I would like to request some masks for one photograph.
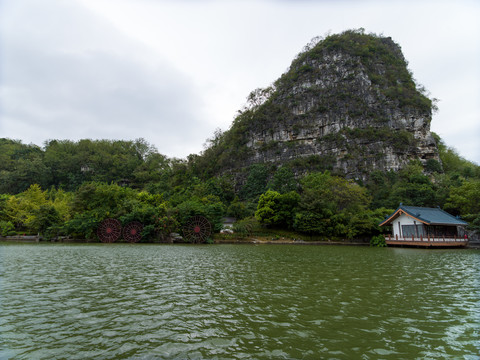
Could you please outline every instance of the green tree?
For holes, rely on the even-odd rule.
[[[253,215],[254,211],[251,210],[248,203],[244,201],[240,201],[239,197],[235,195],[235,197],[228,207],[226,212],[228,216],[231,216],[236,218],[237,219],[243,219],[249,217]]]
[[[61,189],[50,188],[46,193],[48,201],[50,201],[60,217],[61,221],[66,221],[70,219],[73,213],[72,209],[74,198],[74,192],[67,192]]]
[[[144,191],[140,191],[114,184],[110,184],[90,182],[82,185],[75,193],[75,198],[73,204],[75,215],[66,225],[67,231],[74,233],[80,236],[92,236],[99,222],[107,218],[116,218],[124,225],[132,221],[139,221],[145,226],[142,235],[145,241],[152,240],[155,236],[155,228],[157,219],[160,214],[165,212],[166,205],[161,195],[157,194],[151,194]]]
[[[423,167],[420,161],[412,161],[403,169],[399,171],[398,181],[393,184],[391,190],[390,194],[384,206],[392,208],[396,208],[400,202],[406,205],[418,206],[433,207],[438,205],[435,186],[428,176],[424,175],[423,171]]]
[[[269,175],[269,172],[267,168],[264,164],[252,164],[249,169],[249,173],[245,184],[240,192],[240,197],[243,199],[257,199],[261,194],[265,192]]]
[[[0,221],[4,220],[5,221],[6,221],[11,218],[8,216],[7,209],[7,203],[11,195],[5,194],[0,194]]]
[[[452,189],[445,205],[445,209],[457,215],[461,215],[466,221],[470,222],[470,228],[480,230],[480,180],[465,180],[460,187]]]
[[[384,247],[388,246],[386,244],[385,237],[382,235],[375,235],[377,236],[373,236],[370,240],[370,246],[375,247]]]
[[[60,232],[63,222],[71,218],[71,202],[73,194],[58,190],[52,189],[44,192],[38,184],[33,184],[25,191],[19,194],[8,197],[5,203],[4,211],[6,215],[5,218],[15,225],[16,229],[20,231],[25,231],[34,234],[38,233],[48,238],[55,235]]]
[[[7,236],[14,235],[15,233],[15,228],[13,224],[9,221],[0,220],[0,236]]]
[[[443,141],[437,134],[433,133],[437,143],[439,151],[439,154],[445,173],[452,175],[455,174],[468,178],[475,178],[480,179],[480,166],[477,165],[461,157],[455,149],[447,146]]]
[[[6,139],[0,139],[0,193],[18,194],[28,189],[30,185],[36,183],[45,188],[48,184],[50,179],[50,175],[47,168],[44,164],[43,159],[44,155],[41,149],[35,145],[25,145],[18,141]]]
[[[372,198],[371,208],[378,208],[386,206],[390,206],[396,208],[398,205],[398,203],[391,204],[392,202],[390,198],[392,191],[393,186],[395,185],[398,180],[398,174],[393,171],[384,172],[379,170],[376,170],[371,173],[366,185],[368,191]],[[394,199],[393,202],[397,202]]]
[[[301,182],[303,194],[308,197],[312,197],[320,201],[331,204],[333,206],[333,210],[338,211],[347,210],[351,212],[364,209],[371,201],[365,189],[359,185],[351,181],[336,176],[332,176],[328,171],[321,173],[312,173],[303,178]]]
[[[64,233],[75,238],[88,239],[93,239],[96,233],[96,231],[101,220],[104,220],[99,217],[97,212],[91,211],[86,211],[75,214],[71,219],[64,223],[62,229]]]
[[[52,180],[51,184],[56,187],[61,187],[70,191],[74,190],[84,181],[90,181],[93,169],[89,165],[88,158],[84,155],[80,155],[78,147],[76,143],[68,140],[52,140],[44,143],[44,164],[49,170],[52,177]]]
[[[180,231],[180,224],[177,220],[172,211],[170,211],[165,208],[163,212],[159,214],[155,221],[155,232],[162,241],[166,241],[169,240],[171,234]]]
[[[150,190],[150,192],[165,192],[168,188],[168,180],[171,172],[169,159],[164,155],[157,153],[148,153],[142,163],[137,166],[133,172],[133,183],[136,187]]]
[[[258,204],[257,210],[255,214],[256,219],[262,224],[271,225],[275,224],[276,211],[277,200],[280,195],[278,192],[269,190],[267,192],[261,195]]]
[[[225,216],[226,208],[219,198],[213,195],[209,195],[201,198],[192,198],[177,205],[174,209],[177,215],[177,219],[181,226],[185,225],[190,217],[198,215],[202,215],[208,219],[212,225],[212,231],[217,232],[223,228],[223,217]]]
[[[143,139],[138,139],[134,141],[104,140],[93,140],[84,139],[77,142],[66,140],[62,141],[54,140],[45,143],[45,166],[49,169],[52,176],[52,184],[57,187],[62,187],[68,190],[75,190],[85,181],[126,183],[136,187],[144,187],[148,184],[161,179],[168,166],[168,160],[162,155],[158,154],[157,150]]]
[[[38,230],[35,227],[31,228],[30,225],[35,223],[35,219],[39,214],[39,209],[43,206],[47,206],[49,203],[45,192],[41,190],[40,186],[37,184],[33,184],[25,191],[17,195],[9,197],[6,204],[6,211],[10,220],[18,230],[24,229],[34,233]]]
[[[333,176],[327,171],[323,173],[313,173],[308,175],[301,180],[302,190],[299,203],[299,210],[296,215],[294,227],[299,231],[311,234],[316,234],[331,237],[344,237],[351,238],[360,233],[365,226],[363,217],[371,201],[365,189],[357,184],[339,177]]]
[[[295,176],[291,169],[284,166],[280,166],[277,170],[268,184],[267,187],[272,190],[277,191],[282,194],[292,191],[296,191],[298,186],[297,185],[297,181],[295,180]]]
[[[293,225],[295,217],[295,213],[300,197],[296,192],[292,191],[285,194],[281,194],[275,191],[269,190],[261,195],[257,206],[257,210],[255,213],[255,217],[261,224],[284,228],[291,228]]]
[[[37,209],[33,211],[33,215],[28,219],[27,224],[30,230],[38,233],[49,239],[53,237],[59,233],[62,224],[62,220],[58,212],[54,206],[50,204],[46,204],[41,206]]]

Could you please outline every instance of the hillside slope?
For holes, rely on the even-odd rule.
[[[241,111],[228,131],[215,137],[202,155],[201,162],[214,173],[237,172],[255,163],[262,163],[278,165],[287,164],[301,174],[313,169],[329,169],[350,178],[366,179],[373,170],[389,171],[401,169],[412,160],[419,159],[424,165],[430,159],[439,161],[437,145],[429,130],[432,117],[432,101],[418,90],[399,46],[390,38],[367,34],[362,31],[347,31],[341,34],[329,36],[315,44],[309,46],[295,58],[289,69],[269,89],[257,89],[250,94],[248,107]]]

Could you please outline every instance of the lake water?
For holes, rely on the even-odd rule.
[[[328,246],[262,245],[157,245],[87,244],[83,245],[41,244],[0,244],[0,359],[310,359],[410,359],[415,358],[446,359],[480,359],[480,250],[434,250]]]

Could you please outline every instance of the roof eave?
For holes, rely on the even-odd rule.
[[[397,217],[403,214],[412,218],[426,225],[431,225],[431,223],[425,220],[415,216],[410,213],[401,207],[399,207],[396,211],[385,220],[381,223],[380,222],[379,226],[383,226],[388,224],[391,222]]]

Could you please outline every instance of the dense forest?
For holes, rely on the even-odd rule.
[[[179,232],[183,223],[191,216],[197,214],[206,216],[212,223],[216,232],[221,229],[223,216],[236,217],[235,236],[248,236],[255,232],[292,233],[312,239],[338,239],[369,238],[379,233],[378,223],[400,204],[435,207],[439,206],[469,222],[471,231],[480,229],[480,167],[464,159],[437,137],[442,164],[413,162],[399,172],[374,172],[367,183],[351,181],[327,171],[314,171],[298,178],[288,165],[254,164],[247,169],[246,182],[237,185],[230,175],[210,176],[208,170],[199,165],[203,155],[192,155],[185,159],[171,159],[161,154],[142,138],[135,141],[83,140],[79,141],[57,140],[48,141],[41,147],[9,139],[0,139],[0,231],[2,236],[18,234],[40,234],[46,239],[63,236],[96,240],[96,229],[101,221],[110,217],[118,219],[124,224],[136,219],[144,224],[142,241],[166,241],[172,232]]]

